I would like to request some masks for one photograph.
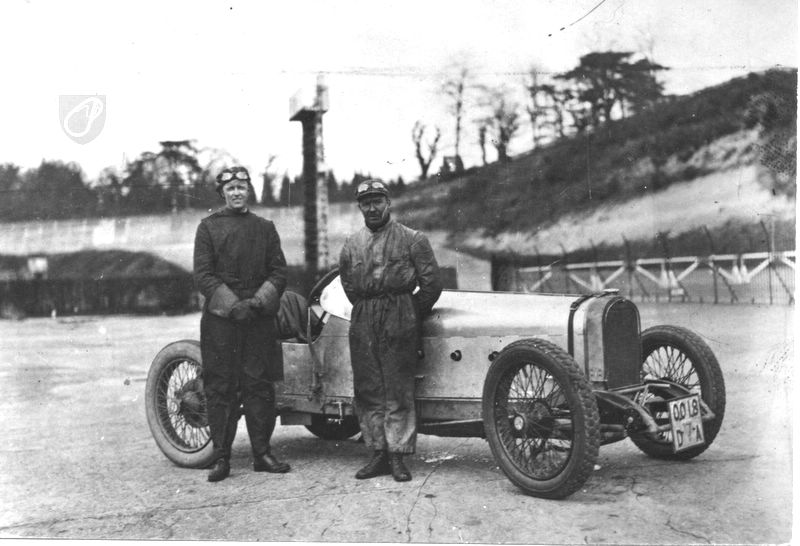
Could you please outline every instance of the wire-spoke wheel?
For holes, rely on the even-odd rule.
[[[195,341],[185,340],[170,344],[160,351],[153,361],[148,374],[145,397],[148,425],[159,448],[171,461],[180,466],[194,468],[203,468],[212,463],[213,450],[210,440],[201,372],[202,368],[199,343]]]
[[[483,394],[483,414],[484,430],[496,461],[509,479],[528,494],[548,498],[562,498],[571,494],[582,486],[592,472],[599,448],[599,418],[595,399],[587,381],[575,362],[563,349],[547,341],[531,339],[514,342],[503,349],[491,365],[485,380]]]
[[[700,337],[685,328],[663,325],[650,328],[642,333],[642,356],[641,378],[643,382],[650,380],[666,380],[678,384],[699,395],[715,416],[713,420],[703,421],[705,444],[675,453],[672,447],[672,433],[668,431],[659,434],[658,438],[654,439],[644,434],[631,435],[632,441],[645,453],[656,458],[685,460],[697,456],[708,448],[718,433],[724,416],[726,398],[724,382],[720,367],[712,351]],[[669,417],[665,402],[651,396],[636,401],[649,410],[658,425],[669,424]]]

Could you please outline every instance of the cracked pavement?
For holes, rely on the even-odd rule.
[[[642,304],[642,326],[665,323],[685,325],[705,336],[721,363],[728,392],[728,409],[721,433],[709,451],[685,464],[649,459],[627,441],[602,447],[596,470],[582,490],[560,502],[524,496],[499,470],[484,440],[420,436],[417,454],[408,461],[414,480],[400,485],[387,476],[358,482],[352,476],[370,454],[355,440],[335,442],[319,440],[301,427],[278,426],[272,445],[279,457],[293,464],[289,475],[253,473],[243,422],[234,447],[231,478],[209,485],[205,471],[176,468],[158,451],[146,424],[143,404],[144,380],[151,359],[166,342],[197,336],[198,316],[160,317],[87,317],[0,322],[0,382],[4,387],[0,415],[4,426],[0,454],[0,538],[141,539],[272,541],[453,543],[641,543],[662,544],[790,542],[791,538],[791,396],[789,375],[793,365],[791,308],[674,305],[669,307]]]

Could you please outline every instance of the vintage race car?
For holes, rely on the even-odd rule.
[[[579,296],[445,290],[422,326],[424,355],[417,370],[416,398],[419,433],[431,435],[486,438],[499,467],[513,483],[529,494],[547,498],[564,498],[579,489],[593,472],[600,445],[630,438],[639,449],[653,457],[678,460],[694,458],[708,448],[720,429],[725,409],[725,383],[715,355],[698,335],[677,326],[656,326],[641,332],[638,307],[613,291]],[[350,306],[335,270],[319,281],[308,296],[306,328],[290,340],[282,341],[285,380],[276,386],[281,423],[302,425],[322,439],[346,439],[360,431],[352,405],[353,389],[348,337]],[[165,455],[178,466],[201,468],[210,465],[212,454],[203,396],[199,342],[186,339],[169,344],[158,353],[151,366],[146,383],[146,414],[154,439]]]

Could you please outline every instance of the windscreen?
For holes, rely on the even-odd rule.
[[[336,276],[334,280],[332,281],[324,288],[320,297],[320,305],[324,311],[332,315],[349,321],[351,316],[352,306],[345,293],[341,283],[340,277]]]

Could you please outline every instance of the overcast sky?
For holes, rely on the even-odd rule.
[[[409,133],[416,120],[442,127],[444,153],[452,153],[455,127],[437,90],[444,70],[457,58],[467,58],[482,82],[520,87],[523,75],[532,64],[545,71],[560,72],[575,66],[582,54],[598,49],[652,50],[656,61],[672,68],[662,76],[668,93],[685,93],[753,71],[780,65],[797,67],[797,3],[790,0],[510,0],[292,1],[280,2],[52,2],[7,0],[0,4],[2,83],[0,91],[0,162],[32,167],[45,158],[77,161],[91,180],[105,166],[120,167],[143,151],[157,151],[159,140],[196,139],[198,145],[224,149],[257,174],[262,171],[270,154],[278,156],[272,170],[293,175],[301,172],[301,133],[299,124],[289,122],[289,97],[300,88],[312,93],[317,73],[324,73],[330,92],[330,110],[324,117],[326,163],[340,179],[349,179],[356,169],[389,179],[401,174],[409,181],[419,174]],[[61,130],[58,96],[71,94],[106,95],[106,120],[101,134],[88,144],[76,144]],[[468,165],[477,163],[479,151],[474,123],[467,121],[461,147]],[[518,138],[511,153],[523,152],[529,145],[527,139]]]

